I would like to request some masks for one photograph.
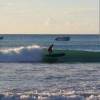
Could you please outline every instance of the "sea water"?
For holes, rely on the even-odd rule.
[[[47,48],[50,44],[54,43],[54,49],[76,50],[81,50],[92,51],[96,52],[100,51],[100,37],[97,35],[70,35],[70,41],[55,41],[55,38],[60,36],[58,35],[4,35],[4,39],[0,40],[0,100],[100,100],[100,63],[77,63],[69,64],[61,63],[63,64],[58,63],[52,64],[44,63],[40,62],[42,61],[43,52],[44,48]]]
[[[98,35],[3,35],[4,38],[0,40],[0,61],[23,62],[40,62],[42,61],[43,53],[44,48],[48,48],[50,44],[54,43],[54,49],[58,49],[63,50],[61,49],[68,50],[79,50],[92,51],[96,52],[100,51],[100,36]],[[61,37],[62,36],[66,36],[70,37],[70,40],[68,41],[57,41],[56,39],[57,37]]]
[[[85,63],[69,64],[52,64],[34,63],[0,63],[0,93],[4,95],[0,95],[1,100],[100,100],[100,64],[98,63],[91,64],[91,63]],[[34,98],[39,98],[37,99],[31,99],[29,98]],[[20,99],[17,98],[19,97]],[[24,99],[21,98],[23,97]]]

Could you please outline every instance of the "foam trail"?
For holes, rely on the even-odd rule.
[[[31,45],[33,46],[22,47],[12,48],[0,49],[0,61],[3,62],[32,62],[30,61],[35,62],[40,62],[42,59],[43,51],[41,47],[37,45]]]

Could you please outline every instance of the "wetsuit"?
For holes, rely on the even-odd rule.
[[[48,51],[50,55],[52,52],[53,46],[53,44],[49,46]]]

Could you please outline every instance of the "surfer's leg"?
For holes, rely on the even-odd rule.
[[[53,54],[52,53],[52,51],[49,51],[49,55]]]

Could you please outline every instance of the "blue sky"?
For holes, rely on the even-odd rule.
[[[71,34],[77,33],[81,34],[85,33],[89,34],[94,33],[92,34],[98,33],[99,29],[99,0],[0,0],[0,33],[52,33],[50,34],[57,33],[64,33]]]

